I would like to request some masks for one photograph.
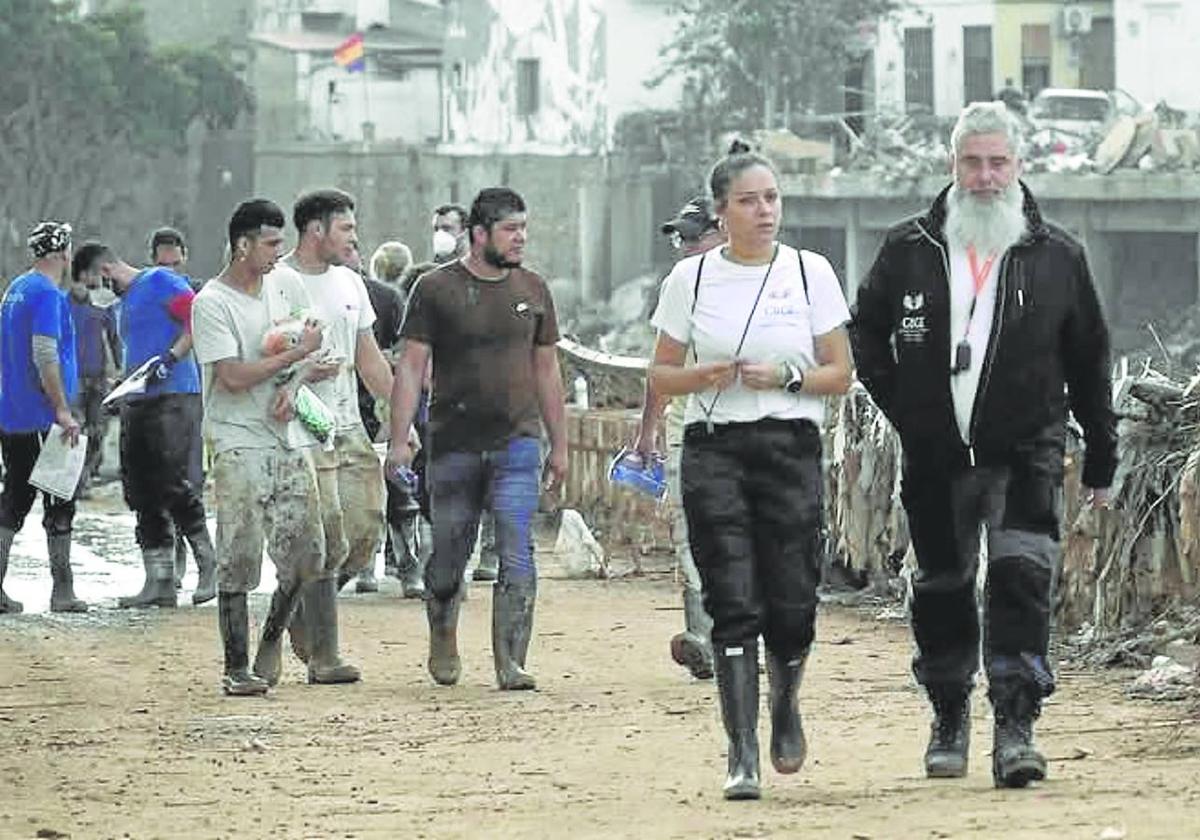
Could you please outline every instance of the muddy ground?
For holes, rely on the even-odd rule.
[[[1134,703],[1122,696],[1129,672],[1083,672],[1066,668],[1038,732],[1050,761],[1050,779],[1035,790],[995,791],[989,774],[990,722],[982,692],[976,692],[971,771],[965,780],[928,782],[919,770],[927,723],[925,706],[908,673],[909,637],[905,624],[863,608],[823,607],[818,642],[801,695],[810,742],[809,763],[797,776],[781,777],[765,766],[763,801],[726,804],[720,796],[725,750],[711,682],[694,682],[668,660],[667,641],[683,619],[673,584],[666,575],[606,582],[544,581],[530,663],[540,680],[537,693],[499,693],[491,682],[488,587],[474,583],[463,616],[464,681],[455,688],[434,687],[424,671],[426,636],[421,604],[398,599],[390,581],[381,594],[341,598],[343,651],[365,670],[361,685],[309,688],[297,661],[288,661],[282,684],[265,699],[225,698],[219,692],[220,657],[215,606],[135,613],[101,610],[86,616],[28,615],[0,619],[0,837],[149,838],[267,837],[828,838],[1197,838],[1200,827],[1200,725],[1172,723],[1191,716],[1187,704]],[[262,620],[267,598],[254,595],[252,622]]]

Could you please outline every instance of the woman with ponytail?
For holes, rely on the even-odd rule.
[[[796,695],[814,636],[822,513],[821,428],[826,396],[846,392],[853,376],[845,324],[850,317],[839,281],[826,257],[779,243],[782,204],[776,173],[771,162],[738,140],[709,175],[713,204],[729,239],[725,246],[681,260],[666,279],[653,323],[659,332],[651,374],[653,388],[663,396],[688,395],[682,465],[682,493],[691,549],[702,579],[704,604],[713,619],[712,640],[722,716],[729,741],[726,799],[756,799],[760,797],[757,722],[759,702],[758,639],[764,639],[770,687],[771,760],[778,773],[796,773],[807,752]]]

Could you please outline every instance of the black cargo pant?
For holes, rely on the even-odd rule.
[[[987,564],[982,623],[984,663],[990,683],[1010,679],[1033,687],[1040,696],[1048,696],[1055,688],[1048,660],[1052,591],[1061,556],[1059,539],[1065,429],[1058,426],[1015,448],[1004,463],[954,469],[927,469],[916,459],[905,458],[901,496],[909,521],[918,567],[913,579],[912,622],[917,649],[912,669],[920,685],[971,684],[979,665],[980,618],[975,595],[982,525],[987,525]]]
[[[15,532],[20,531],[40,491],[28,483],[41,450],[47,432],[12,433],[0,432],[0,442],[5,468],[3,490],[0,494],[0,526]],[[49,536],[67,535],[71,533],[76,507],[74,499],[66,500],[57,498],[47,493],[43,493],[43,528]]]
[[[194,452],[199,443],[199,418],[202,398],[197,394],[165,394],[130,402],[122,409],[120,446],[122,483],[125,501],[137,518],[135,534],[139,546],[144,550],[172,548],[175,530],[184,535],[193,534],[205,527],[205,511],[202,498],[203,488],[194,481]]]
[[[701,578],[704,605],[713,620],[712,639],[714,646],[745,643],[762,635],[768,650],[788,660],[807,652],[814,638],[820,564],[819,545],[822,516],[821,442],[816,426],[810,422],[766,419],[748,423],[716,424],[710,433],[704,424],[691,424],[685,431],[681,468],[682,496],[692,554]]]

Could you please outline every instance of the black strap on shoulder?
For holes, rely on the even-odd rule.
[[[693,301],[691,307],[691,313],[694,314],[698,299],[698,294],[706,252],[701,257],[698,266],[694,283],[694,288]]]
[[[804,263],[803,250],[797,249],[804,294],[805,294],[806,304],[812,305],[809,295],[809,287],[808,280]]]

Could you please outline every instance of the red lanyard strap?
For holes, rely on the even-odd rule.
[[[975,246],[971,245],[967,249],[968,261],[973,283],[973,295],[968,316],[968,320],[964,332],[964,340],[970,333],[979,294],[982,290],[998,257],[998,252],[992,252],[980,267],[978,256]]]

